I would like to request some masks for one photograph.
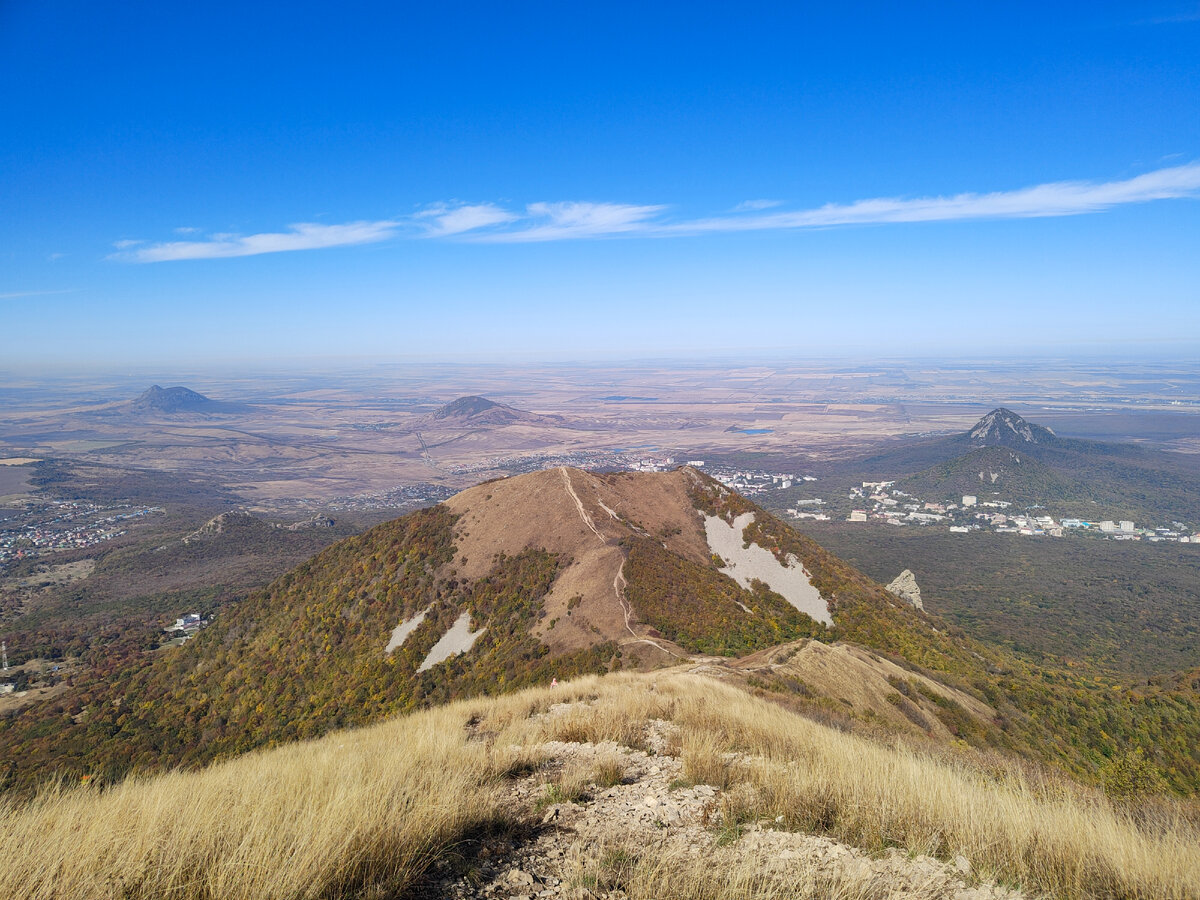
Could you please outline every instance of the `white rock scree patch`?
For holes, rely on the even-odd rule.
[[[477,632],[470,632],[470,616],[469,612],[463,612],[456,620],[451,627],[431,649],[422,664],[418,667],[417,673],[426,671],[454,655],[464,653],[470,650],[477,639],[483,634],[486,629],[482,628]]]
[[[385,649],[385,654],[389,654],[402,646],[407,638],[425,619],[430,610],[426,609],[409,619],[403,620],[393,631],[390,639]]]
[[[826,601],[812,584],[809,576],[799,561],[792,556],[788,557],[789,565],[785,566],[768,550],[754,543],[744,547],[743,531],[754,519],[754,513],[744,513],[736,518],[731,525],[720,517],[705,516],[705,533],[710,550],[726,562],[725,572],[744,588],[750,588],[751,580],[758,579],[779,594],[798,610],[827,625],[833,624]]]

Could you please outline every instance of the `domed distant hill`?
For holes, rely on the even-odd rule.
[[[228,414],[246,411],[247,407],[239,404],[214,400],[198,392],[183,386],[164,388],[158,385],[153,385],[130,403],[128,409],[133,413],[174,415],[185,414]]]
[[[554,424],[562,421],[556,416],[545,416],[525,411],[475,395],[470,395],[459,398],[445,405],[432,414],[432,419],[447,424],[482,425],[507,425],[521,423],[540,424]]]
[[[197,392],[182,386],[164,388],[158,385],[153,385],[133,401],[132,408],[138,411],[151,411],[171,413],[182,411],[203,410],[216,404],[213,400]]]

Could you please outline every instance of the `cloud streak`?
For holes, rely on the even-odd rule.
[[[1073,181],[1049,183],[1012,191],[981,194],[966,193],[944,197],[868,199],[849,204],[830,204],[814,209],[757,216],[719,217],[666,225],[661,232],[679,234],[730,231],[816,228],[832,226],[1014,218],[1062,217],[1097,212],[1121,205],[1195,196],[1200,192],[1200,162],[1158,170],[1122,181],[1098,182]]]
[[[433,237],[453,235],[514,221],[518,216],[493,204],[464,205],[456,207],[441,204],[418,213],[414,218],[426,223],[427,235]]]
[[[320,249],[379,242],[394,237],[401,223],[397,221],[383,220],[379,221],[361,221],[332,225],[305,223],[290,225],[287,231],[247,235],[217,234],[203,240],[164,242],[134,249],[121,249],[109,258],[140,263],[250,256],[270,253]],[[126,247],[130,246],[129,242],[118,242]]]
[[[43,290],[21,291],[0,293],[0,300],[6,300],[42,296],[58,295],[78,292],[79,289],[74,289]]]
[[[733,208],[732,212],[738,213],[752,211],[758,211],[783,205],[783,201],[766,199],[744,201],[738,204]]]
[[[662,206],[582,202],[532,203],[526,209],[526,215],[518,220],[522,226],[512,230],[493,232],[479,239],[493,242],[541,242],[607,236],[643,232],[654,227],[652,219],[666,208]]]
[[[1159,25],[1192,23],[1200,21],[1200,4],[1193,4],[1192,10],[1169,15],[1154,17],[1142,20],[1138,24]]]
[[[716,217],[673,218],[667,206],[578,201],[532,203],[517,211],[491,203],[434,205],[411,216],[378,221],[360,221],[336,225],[298,224],[283,232],[248,235],[212,235],[205,239],[148,244],[123,240],[110,258],[140,263],[241,256],[372,243],[397,238],[447,239],[483,243],[525,243],[617,237],[677,237],[740,232],[799,230],[845,226],[1074,216],[1107,210],[1118,206],[1200,196],[1200,162],[1157,169],[1122,181],[1058,181],[1007,191],[907,198],[885,197],[797,210],[781,209],[778,200],[749,200]]]
[[[1094,213],[1122,205],[1195,196],[1200,192],[1200,162],[1156,170],[1125,180],[1102,182],[1076,181],[1053,182],[1010,191],[913,198],[876,198],[793,211],[777,210],[778,201],[749,200],[735,207],[732,214],[672,221],[664,215],[666,206],[638,206],[607,203],[540,203],[528,205],[524,215],[513,215],[502,230],[459,231],[464,238],[490,242],[528,242],[624,235],[659,237],[774,230],[793,230],[841,226],[1015,218],[1058,217]]]

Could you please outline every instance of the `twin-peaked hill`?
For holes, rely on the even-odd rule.
[[[1200,707],[1185,689],[1122,694],[1119,703],[1067,673],[1045,673],[957,633],[897,598],[805,537],[703,474],[687,467],[665,474],[597,474],[563,468],[480,484],[431,509],[421,510],[339,543],[222,613],[191,642],[100,681],[84,682],[33,712],[0,722],[0,757],[9,763],[9,784],[28,788],[53,771],[107,773],[195,764],[468,695],[500,692],[582,673],[683,664],[700,667],[852,728],[882,729],[920,739],[955,739],[1060,761],[1075,772],[1095,772],[1110,756],[1139,745],[1183,788],[1200,783]]]

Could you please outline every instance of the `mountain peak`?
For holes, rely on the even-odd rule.
[[[434,413],[434,418],[440,419],[449,418],[469,418],[494,409],[512,409],[480,396],[472,395],[459,398],[443,406]]]
[[[153,385],[132,402],[135,410],[147,410],[167,413],[200,408],[213,403],[211,399],[197,392],[182,386],[163,388],[158,385]]]
[[[1056,437],[1050,429],[1030,423],[1019,415],[1006,408],[1000,407],[983,416],[969,432],[969,440],[977,446],[1023,446],[1029,444],[1048,443]]]
[[[450,425],[459,424],[474,426],[483,425],[538,424],[552,425],[562,423],[558,417],[541,415],[526,411],[476,395],[470,395],[461,397],[443,406],[433,413],[431,417],[433,421],[443,421]]]

